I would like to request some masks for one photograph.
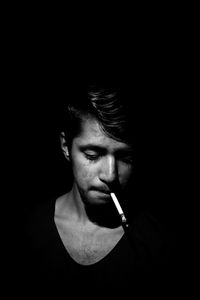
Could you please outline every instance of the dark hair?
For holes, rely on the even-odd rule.
[[[133,103],[134,99],[131,99],[131,95],[124,89],[115,86],[101,85],[96,84],[82,89],[81,87],[78,92],[74,92],[69,96],[72,98],[68,102],[67,110],[64,117],[63,130],[65,133],[69,146],[71,145],[73,138],[77,136],[81,131],[81,125],[83,120],[91,117],[96,118],[105,134],[115,140],[129,144],[133,147],[135,146],[135,121],[134,117],[135,113]]]

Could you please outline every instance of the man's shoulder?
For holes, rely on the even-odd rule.
[[[30,207],[27,216],[25,229],[28,242],[28,245],[42,245],[44,242],[44,236],[48,236],[52,227],[52,225],[55,207],[55,203],[56,199],[54,198],[50,198],[48,199],[40,202]]]
[[[175,235],[166,224],[162,223],[154,214],[148,211],[144,211],[136,218],[132,226],[132,234],[139,248],[143,249],[148,252],[150,256],[153,260],[155,259],[162,263],[168,263],[171,256],[174,253],[176,245],[176,237]]]

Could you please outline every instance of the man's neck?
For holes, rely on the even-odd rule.
[[[60,207],[62,207],[61,212],[63,216],[69,218],[74,219],[74,221],[84,225],[91,223],[99,225],[101,227],[115,228],[120,226],[120,220],[117,211],[112,202],[109,202],[109,204],[98,205],[92,204],[85,204],[81,198],[80,194],[75,184],[73,186],[70,192],[63,196]]]

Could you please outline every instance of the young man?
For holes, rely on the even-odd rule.
[[[64,155],[71,168],[73,176],[73,183],[70,190],[65,194],[54,200],[50,201],[35,213],[28,228],[30,237],[31,253],[27,262],[33,275],[30,280],[47,291],[58,290],[72,291],[75,295],[80,292],[85,296],[94,295],[91,293],[109,292],[113,295],[117,295],[118,291],[129,292],[149,283],[152,289],[157,288],[158,280],[161,275],[160,270],[166,269],[167,263],[165,250],[167,246],[165,238],[165,232],[151,214],[137,210],[137,195],[134,191],[135,187],[136,129],[136,118],[137,112],[134,105],[134,101],[128,93],[122,89],[96,85],[76,92],[72,98],[64,115],[63,129],[60,136],[61,146]],[[121,218],[111,196],[111,192],[115,193],[125,214],[129,226],[127,232],[122,225]]]

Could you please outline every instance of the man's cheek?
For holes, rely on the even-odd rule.
[[[83,181],[91,181],[91,180],[93,176],[91,170],[85,169],[80,173],[80,175]]]
[[[132,171],[130,170],[128,170],[128,171],[124,173],[121,177],[121,181],[122,187],[124,187],[128,184],[129,180],[130,179],[132,175]]]
[[[80,164],[76,166],[76,170],[77,174],[81,181],[85,181],[91,178],[92,178],[92,173],[90,169],[91,168],[88,168],[87,164]]]

